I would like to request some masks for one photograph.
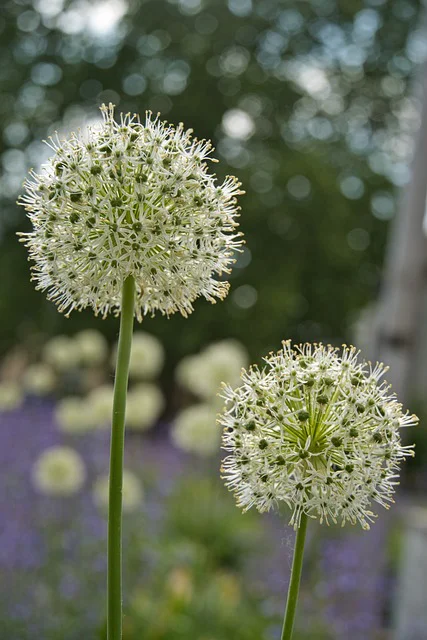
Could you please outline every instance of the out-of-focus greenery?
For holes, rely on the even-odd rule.
[[[9,0],[4,3],[0,20],[2,157],[0,283],[0,350],[42,329],[48,333],[72,332],[98,323],[90,313],[76,314],[68,321],[31,286],[25,249],[16,242],[15,230],[28,228],[23,211],[13,204],[28,166],[37,167],[48,151],[39,141],[57,129],[63,134],[96,116],[101,101],[116,103],[123,112],[151,109],[173,122],[181,120],[216,143],[219,174],[237,173],[248,194],[242,198],[242,227],[248,244],[233,270],[231,296],[214,308],[200,301],[192,318],[146,320],[146,328],[160,336],[173,361],[214,338],[239,337],[256,357],[285,338],[339,340],[345,337],[358,309],[374,296],[379,280],[387,223],[396,210],[394,187],[405,183],[418,102],[410,98],[409,77],[425,54],[425,38],[421,32],[418,0],[319,0],[279,2],[275,0],[154,0],[90,2],[83,0]],[[116,332],[116,321],[108,319],[103,328],[111,338]]]

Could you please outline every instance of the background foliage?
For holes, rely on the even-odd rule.
[[[100,323],[85,312],[65,320],[30,283],[25,249],[15,241],[15,231],[26,227],[24,212],[14,204],[28,166],[37,167],[48,151],[39,141],[57,129],[63,134],[96,116],[99,103],[111,101],[125,112],[151,109],[173,122],[182,120],[200,136],[215,140],[219,174],[238,174],[247,193],[242,199],[241,227],[246,236],[247,251],[238,258],[229,298],[214,309],[200,301],[191,319],[147,319],[145,328],[161,336],[172,362],[212,339],[234,336],[243,341],[255,358],[285,338],[340,341],[346,337],[359,309],[374,297],[380,282],[380,270],[388,223],[396,208],[395,187],[405,184],[412,132],[417,123],[416,100],[409,97],[413,66],[422,61],[426,46],[420,27],[419,3],[414,0],[315,0],[283,3],[272,0],[135,0],[128,5],[119,0],[96,3],[83,0],[16,0],[6,2],[0,19],[2,100],[0,104],[2,177],[0,278],[0,350],[41,330],[48,333],[71,332]],[[111,338],[117,329],[113,318],[102,325]]]

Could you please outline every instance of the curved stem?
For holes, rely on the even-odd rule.
[[[122,640],[122,497],[125,415],[133,325],[135,286],[134,279],[130,276],[123,282],[120,328],[115,377],[110,456],[108,531],[107,626],[107,640]]]
[[[304,549],[307,525],[308,520],[307,515],[303,513],[301,516],[300,526],[297,530],[296,535],[293,560],[289,587],[285,614],[281,638],[281,640],[291,640],[299,591],[300,582],[303,560]]]

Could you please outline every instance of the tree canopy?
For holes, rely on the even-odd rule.
[[[193,127],[196,136],[214,140],[220,177],[231,172],[243,182],[241,229],[245,233],[246,249],[237,258],[229,298],[214,308],[200,300],[191,318],[147,319],[145,328],[161,336],[174,359],[212,339],[234,335],[244,342],[256,357],[266,349],[278,347],[281,339],[343,341],[358,311],[376,295],[388,223],[396,211],[396,189],[406,183],[418,112],[410,81],[415,66],[425,59],[427,43],[420,21],[420,5],[414,0],[316,0],[280,2],[273,0],[147,0],[126,4],[120,0],[102,2],[49,0],[7,1],[0,20],[1,69],[1,211],[0,348],[39,330],[51,333],[75,330],[96,322],[88,312],[66,319],[31,286],[26,252],[14,236],[28,224],[15,202],[28,167],[38,167],[49,151],[40,141],[56,130],[64,134],[99,116],[96,109],[103,102],[113,102],[121,111],[159,111],[165,119]],[[110,318],[103,327],[113,337],[116,323]]]

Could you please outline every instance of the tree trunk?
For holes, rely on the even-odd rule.
[[[400,401],[405,403],[411,384],[411,375],[415,370],[415,363],[419,331],[424,308],[425,286],[425,277],[427,264],[427,243],[423,226],[426,207],[427,179],[427,63],[423,65],[421,78],[423,91],[420,127],[417,133],[413,158],[411,179],[403,194],[400,207],[391,229],[385,260],[383,285],[379,301],[374,348],[375,358],[391,366],[386,378],[398,395]]]

